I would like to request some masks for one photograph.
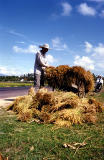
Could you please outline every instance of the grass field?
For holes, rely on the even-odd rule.
[[[100,90],[102,91],[94,95],[95,98],[99,100],[99,101],[104,103],[104,86],[102,90]]]
[[[32,86],[34,84],[30,82],[24,83],[26,82],[0,82],[0,87],[17,87],[28,86]]]
[[[4,157],[8,157],[11,160],[104,160],[104,113],[100,113],[98,117],[99,117],[99,121],[95,124],[86,124],[73,126],[69,128],[58,128],[51,124],[38,124],[34,122],[28,123],[17,121],[16,115],[10,112],[7,112],[5,109],[1,108],[0,111],[0,151]],[[86,142],[85,146],[80,147],[72,148],[73,144],[77,143],[81,143]],[[97,99],[101,98],[101,99],[104,104],[104,100],[102,94],[104,94],[103,92],[96,94]],[[71,146],[65,148],[63,144],[68,144]]]

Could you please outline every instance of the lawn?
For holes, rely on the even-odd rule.
[[[38,124],[34,122],[28,123],[17,121],[17,117],[11,111],[7,112],[5,109],[1,108],[0,111],[0,151],[4,157],[8,157],[11,160],[103,160],[104,158],[104,113],[100,113],[98,122],[95,124],[90,124],[76,125],[69,128],[59,128],[51,124]],[[73,149],[72,147],[66,147],[66,148],[62,145],[67,144],[71,146],[76,143],[83,143],[81,142],[86,142],[84,146],[81,147],[77,147]],[[101,100],[104,102],[104,99]],[[98,99],[97,95],[96,96]]]
[[[94,95],[95,98],[99,100],[99,101],[104,103],[104,86],[102,90],[100,90],[102,91]]]
[[[33,83],[29,82],[0,82],[0,87],[16,87],[29,86],[33,86]]]

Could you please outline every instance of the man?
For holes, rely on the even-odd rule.
[[[103,78],[100,76],[98,76],[96,81],[96,85],[95,87],[96,89],[94,90],[99,91],[100,91],[103,86]]]
[[[41,46],[38,46],[42,49],[36,53],[36,56],[34,70],[34,85],[36,88],[36,90],[40,88],[42,87],[40,86],[44,86],[44,71],[46,67],[49,67],[46,57],[46,54],[48,51],[50,49],[48,44],[45,44]]]
[[[98,76],[96,82],[96,83],[100,83],[102,87],[103,85],[103,80],[101,76]]]

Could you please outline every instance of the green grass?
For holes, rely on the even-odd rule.
[[[16,87],[29,86],[33,86],[33,83],[27,82],[28,83],[22,82],[0,82],[0,87]]]
[[[9,157],[10,160],[104,160],[104,112],[99,114],[98,115],[98,122],[95,124],[90,124],[76,125],[69,128],[58,128],[51,124],[38,124],[34,122],[30,123],[28,123],[17,121],[17,117],[11,112],[7,112],[5,109],[1,108],[0,111],[0,151],[4,157]],[[86,145],[82,147],[75,150],[70,148],[64,148],[63,145],[65,143],[72,144],[77,142],[81,143],[85,140],[86,144]],[[102,98],[102,102],[104,103],[104,101],[103,97],[104,93],[103,92],[96,94],[96,99]]]
[[[8,112],[1,108],[0,113],[0,151],[4,157],[9,157],[10,160],[44,160],[76,160],[103,160],[104,158],[104,113],[100,114],[99,117],[99,122],[94,125],[88,124],[72,126],[71,128],[57,128],[50,124],[38,124],[34,122],[30,123],[25,123],[17,121],[17,117],[13,114],[10,113],[12,112]],[[87,144],[81,148],[77,149],[79,150],[74,150],[70,148],[64,148],[63,145],[65,143],[72,144],[76,142],[78,142],[82,143],[85,140]]]
[[[102,92],[97,94],[94,96],[94,97],[99,100],[99,101],[104,103],[104,92]]]

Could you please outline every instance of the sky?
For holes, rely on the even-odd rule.
[[[0,74],[11,75],[22,75],[28,73],[33,73],[34,69],[35,56],[38,50],[40,50],[39,45],[42,45],[46,43],[50,45],[51,50],[48,51],[47,56],[48,63],[52,66],[65,65],[74,66],[78,65],[83,67],[87,70],[89,70],[96,75],[100,74],[100,75],[104,76],[104,0],[0,0]]]

